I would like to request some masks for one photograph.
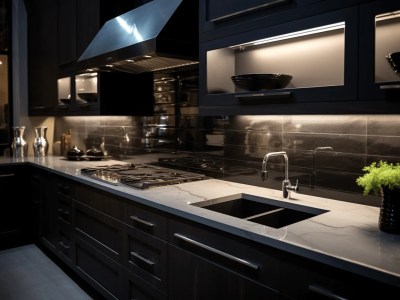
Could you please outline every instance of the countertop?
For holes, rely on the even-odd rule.
[[[29,157],[21,159],[11,158],[0,158],[0,164],[30,163],[43,168],[47,168],[65,176],[115,194],[150,206],[245,238],[317,261],[400,287],[400,236],[381,232],[378,227],[379,208],[330,199],[311,196],[298,193],[292,193],[292,199],[284,200],[281,191],[215,179],[210,179],[182,184],[151,188],[146,190],[139,190],[126,186],[103,183],[80,174],[80,169],[84,167],[114,164],[119,163],[144,163],[156,160],[161,154],[135,156],[132,160],[82,161],[69,161],[64,158],[52,156],[42,157]],[[215,212],[191,205],[191,203],[223,197],[241,193],[262,197],[328,210],[328,212],[294,224],[277,229]]]

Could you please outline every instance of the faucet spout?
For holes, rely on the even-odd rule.
[[[267,171],[267,167],[268,159],[271,157],[278,156],[282,156],[284,157],[285,167],[285,177],[282,183],[282,187],[283,197],[286,198],[290,198],[290,191],[298,191],[298,179],[295,186],[292,186],[289,179],[289,162],[287,154],[285,151],[280,151],[278,152],[270,152],[265,155],[262,162],[262,167],[261,176],[263,181],[266,181],[268,173]]]

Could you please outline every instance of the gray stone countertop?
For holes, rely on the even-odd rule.
[[[317,261],[400,287],[400,236],[381,232],[378,227],[379,208],[330,199],[311,196],[298,193],[292,193],[292,199],[287,200],[283,199],[281,191],[215,179],[210,179],[182,184],[151,188],[146,190],[140,190],[121,185],[113,185],[95,180],[80,174],[80,169],[84,167],[126,163],[144,163],[156,160],[160,154],[138,156],[128,161],[109,160],[105,161],[69,161],[61,157],[28,157],[23,159],[7,158],[0,159],[0,164],[21,163],[31,163],[39,167],[53,170],[54,172],[112,193],[150,206],[245,238]],[[246,194],[327,210],[328,212],[278,229],[218,213],[192,205],[193,203],[237,194]]]

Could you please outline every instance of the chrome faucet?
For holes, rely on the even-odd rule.
[[[283,198],[288,199],[290,199],[290,195],[291,191],[295,191],[296,192],[299,190],[298,185],[298,180],[296,181],[296,185],[294,186],[290,183],[288,171],[289,167],[288,157],[286,152],[285,151],[281,151],[279,152],[270,152],[265,155],[263,159],[261,177],[263,181],[266,181],[268,174],[267,169],[266,171],[268,158],[274,156],[282,156],[284,157],[285,165],[285,177],[282,183],[282,186]]]

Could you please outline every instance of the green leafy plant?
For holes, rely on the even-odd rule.
[[[395,164],[386,162],[382,160],[378,162],[374,162],[369,166],[364,167],[363,169],[366,173],[362,176],[356,179],[356,183],[360,186],[364,188],[363,195],[367,195],[372,192],[376,195],[378,195],[382,187],[386,187],[393,190],[393,189],[400,188],[400,163]]]

